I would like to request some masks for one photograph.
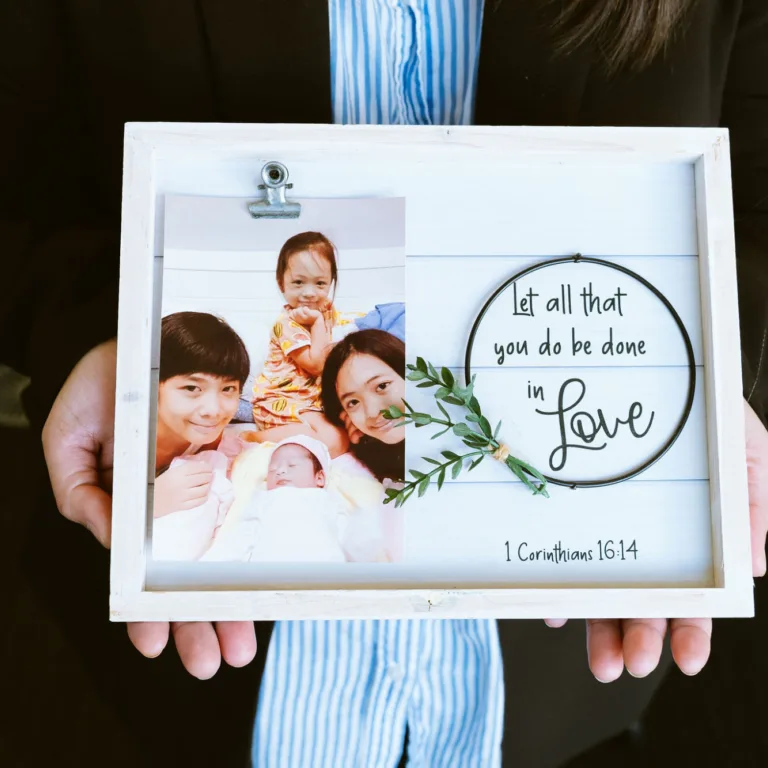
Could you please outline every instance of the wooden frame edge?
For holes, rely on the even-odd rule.
[[[154,283],[153,264],[155,211],[154,188],[154,154],[151,146],[135,133],[126,129],[124,162],[119,306],[118,311],[118,350],[116,395],[112,531],[121,531],[112,547],[110,572],[111,596],[126,599],[135,598],[144,592],[147,554],[144,515],[137,515],[137,511],[125,502],[131,495],[123,490],[137,485],[145,488],[149,429],[148,415],[150,407],[151,333],[152,300]],[[125,460],[128,455],[142,457],[141,462]]]
[[[387,618],[428,616],[453,617],[482,616],[533,618],[547,615],[568,617],[641,615],[646,616],[752,616],[750,541],[738,516],[723,509],[720,499],[728,499],[728,508],[748,510],[744,441],[741,382],[730,376],[714,375],[718,366],[733,366],[737,353],[730,339],[738,337],[738,320],[721,325],[720,316],[733,312],[723,297],[735,296],[735,262],[728,135],[724,129],[540,128],[431,127],[428,131],[411,130],[410,143],[431,143],[438,135],[447,144],[461,144],[489,150],[515,139],[532,146],[515,146],[514,151],[529,151],[535,155],[622,152],[637,159],[694,163],[702,289],[707,275],[718,290],[706,295],[706,305],[713,321],[705,331],[707,405],[709,438],[720,436],[722,447],[733,446],[710,457],[710,477],[721,481],[712,493],[713,537],[716,588],[655,588],[523,589],[399,590],[203,591],[146,592],[146,523],[121,501],[127,496],[122,490],[139,481],[146,485],[146,460],[129,465],[120,456],[145,456],[148,450],[152,323],[135,323],[133,317],[152,317],[154,279],[155,197],[155,159],[177,143],[210,145],[227,138],[235,154],[245,152],[281,126],[126,124],[119,330],[123,353],[118,359],[115,447],[116,467],[114,486],[118,501],[113,510],[113,530],[121,530],[111,560],[110,618],[115,621],[166,620],[171,611],[177,620],[212,620],[226,611],[226,619],[338,618],[342,615]],[[371,132],[370,127],[352,126],[342,134],[336,126],[317,126],[319,140],[345,141]],[[305,141],[307,126],[284,126],[280,142]],[[557,609],[567,601],[573,610]],[[702,290],[702,316],[706,294]]]
[[[739,335],[735,242],[728,132],[724,128],[706,148],[694,165],[699,247],[700,291],[702,301],[702,325],[704,345],[705,378],[712,518],[714,576],[716,587],[746,586],[752,579],[750,540],[742,515],[748,515],[749,506],[746,467],[743,402],[739,346],[732,343]]]
[[[327,619],[352,618],[511,618],[526,619],[550,616],[560,618],[620,618],[636,615],[650,618],[736,617],[753,616],[752,594],[723,588],[551,589],[543,587],[535,589],[490,589],[442,590],[407,589],[387,590],[325,590],[273,591],[145,592],[138,596],[112,599],[110,618],[114,621],[144,621],[165,620],[172,605],[175,620],[192,621],[210,620],[225,615],[227,620]]]

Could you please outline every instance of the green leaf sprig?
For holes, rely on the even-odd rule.
[[[449,369],[443,367],[439,373],[432,364],[419,357],[414,365],[408,364],[407,380],[420,382],[418,388],[437,388],[433,394],[441,416],[437,417],[430,414],[416,411],[403,399],[403,408],[392,406],[381,412],[385,418],[402,420],[402,424],[415,424],[416,429],[433,424],[443,428],[431,436],[435,439],[451,431],[471,450],[461,455],[447,449],[441,452],[443,462],[429,457],[422,457],[424,461],[433,466],[427,471],[409,470],[413,479],[405,482],[402,488],[386,488],[385,504],[394,501],[397,508],[401,506],[416,492],[420,498],[426,493],[432,479],[436,477],[438,491],[442,487],[449,470],[453,479],[457,478],[465,466],[470,472],[488,456],[492,456],[502,461],[534,494],[549,497],[544,476],[529,464],[511,455],[498,439],[501,421],[493,430],[489,421],[482,413],[480,404],[474,394],[474,378],[465,386],[461,387]],[[463,421],[454,421],[442,403],[464,408],[466,414]]]

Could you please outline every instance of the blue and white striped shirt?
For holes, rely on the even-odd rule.
[[[334,119],[336,123],[453,125],[472,123],[483,12],[483,0],[330,0],[331,76]]]
[[[255,767],[318,768],[396,768],[401,757],[406,724],[408,728],[408,765],[428,768],[492,768],[499,765],[504,703],[503,672],[495,620],[422,620],[277,622],[270,645],[260,695],[252,755]]]
[[[255,768],[396,768],[408,726],[408,766],[427,768],[476,766],[490,768],[500,764],[504,705],[503,669],[496,623],[491,620],[425,620],[277,622],[269,647],[259,700],[252,754]],[[469,124],[472,120],[483,7],[483,0],[329,0],[333,118],[339,123],[432,124]]]

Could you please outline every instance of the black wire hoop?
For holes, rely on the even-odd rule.
[[[511,285],[525,276],[549,267],[564,264],[589,263],[613,269],[629,276],[651,291],[663,304],[675,320],[685,345],[689,372],[687,397],[683,411],[675,429],[665,444],[641,465],[620,475],[598,480],[566,480],[543,475],[548,483],[575,489],[581,487],[603,487],[619,483],[637,476],[653,465],[666,454],[679,437],[690,415],[695,392],[696,374],[694,354],[690,337],[678,313],[666,297],[654,285],[637,273],[625,267],[602,259],[577,255],[556,258],[543,261],[526,268],[510,277],[496,289],[482,307],[473,324],[466,347],[465,358],[465,379],[468,384],[472,379],[471,360],[476,334],[486,314],[499,296]]]

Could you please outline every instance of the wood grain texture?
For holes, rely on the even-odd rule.
[[[492,616],[530,618],[542,617],[751,615],[752,605],[735,273],[727,133],[721,129],[546,128],[388,128],[379,127],[128,124],[126,134],[116,440],[111,616],[114,620]],[[245,583],[227,587],[202,582],[176,591],[147,587],[146,506],[152,349],[150,328],[157,291],[154,255],[162,252],[161,216],[166,192],[236,197],[254,194],[255,177],[263,162],[277,157],[292,168],[299,197],[406,196],[408,253],[419,256],[498,255],[508,253],[509,216],[526,210],[524,198],[505,198],[503,179],[524,167],[532,180],[532,197],[550,192],[560,209],[592,193],[577,182],[590,177],[594,186],[614,182],[617,201],[608,213],[616,231],[629,221],[625,210],[632,198],[624,189],[633,187],[646,206],[631,218],[647,222],[629,232],[639,255],[700,255],[702,323],[715,588],[674,588],[664,585],[615,589],[550,587],[511,589],[494,586],[460,589],[461,576],[451,588],[367,588],[255,590]],[[614,254],[619,234],[604,226],[606,210],[584,214],[576,237],[555,226],[539,250],[528,250],[529,257],[567,253],[579,239],[594,233],[594,254]],[[684,196],[676,198],[659,179],[668,172],[670,178],[689,173],[697,200],[689,224],[674,223],[664,212],[686,204]],[[663,243],[655,233],[662,228],[668,235]]]
[[[716,587],[745,591],[752,588],[752,576],[748,510],[749,506],[747,482],[739,336],[738,307],[729,143],[727,134],[723,134],[708,145],[695,165],[700,263],[700,277],[705,369],[705,385],[710,471],[710,490]]]

